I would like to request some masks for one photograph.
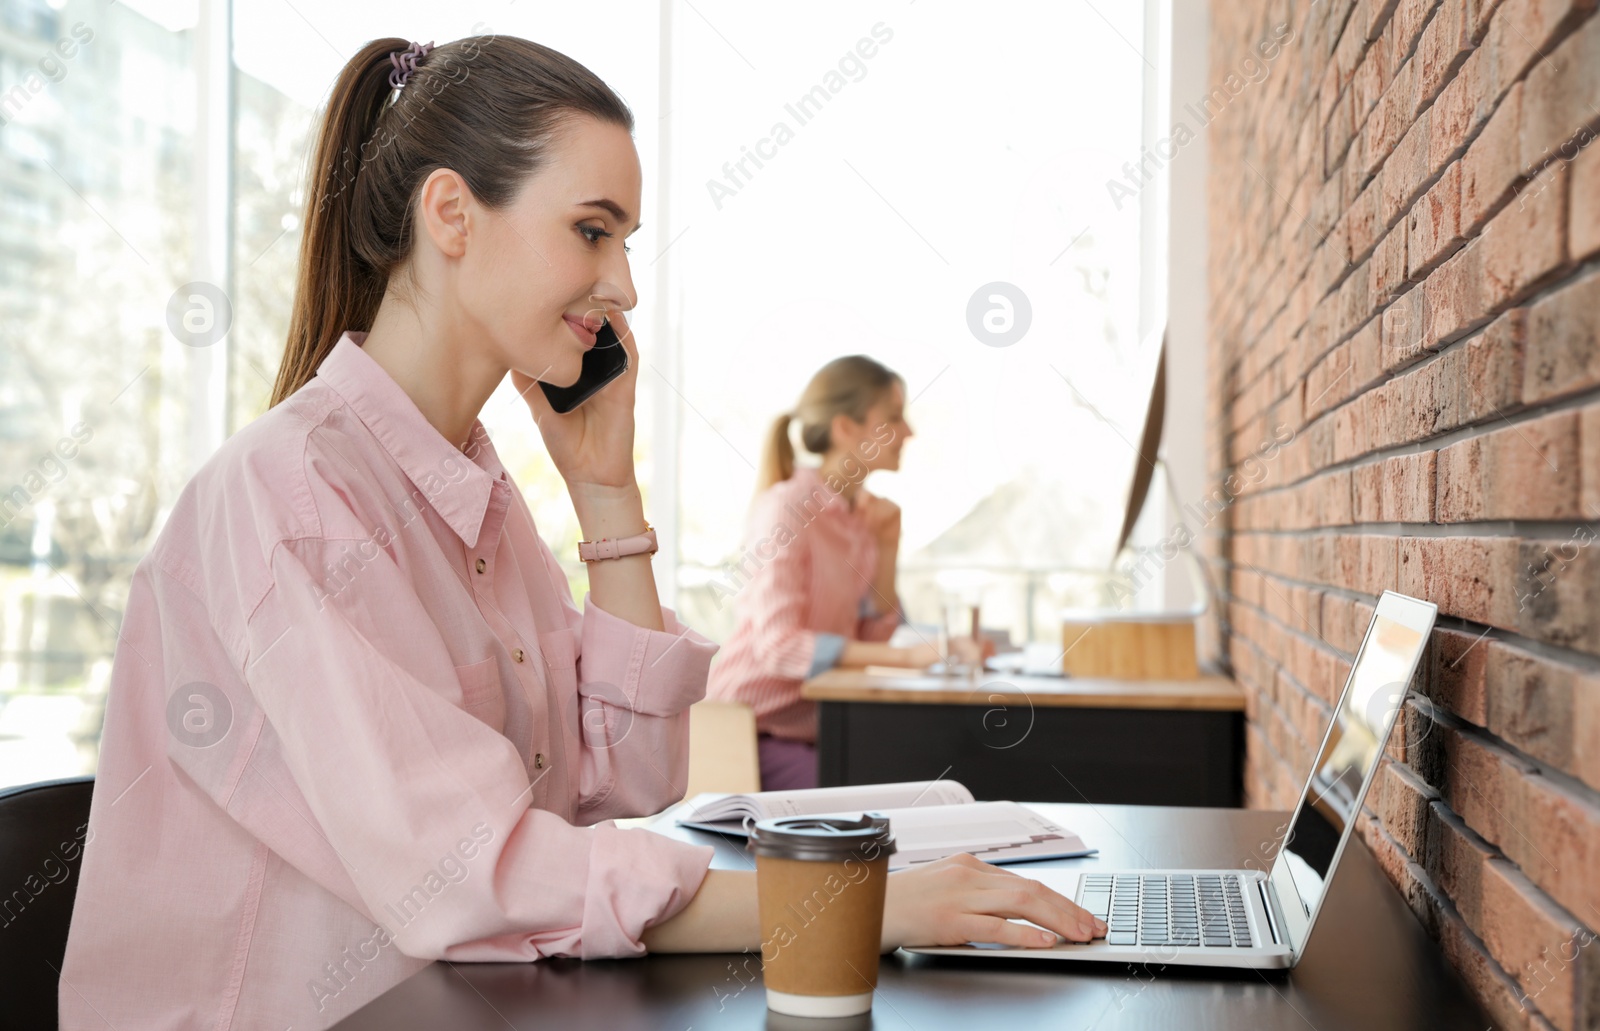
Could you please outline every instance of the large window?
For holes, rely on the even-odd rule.
[[[1052,639],[1057,608],[1100,601],[1150,376],[1147,178],[1148,82],[1156,60],[1139,5],[1006,4],[944,9],[914,4],[754,5],[712,0],[459,8],[413,3],[314,5],[252,0],[207,6],[181,0],[12,2],[0,14],[0,441],[7,469],[0,529],[0,785],[91,771],[129,577],[198,461],[265,408],[287,330],[314,118],[343,62],[374,34],[443,42],[482,30],[526,36],[575,56],[612,85],[636,112],[646,225],[631,243],[640,307],[631,317],[643,350],[637,455],[649,513],[664,535],[657,571],[666,599],[714,638],[732,630],[726,565],[738,555],[763,434],[824,361],[867,352],[904,374],[915,435],[902,472],[870,482],[905,508],[901,585],[914,618],[934,619],[941,599],[963,594],[1014,635]],[[482,417],[581,594],[576,521],[524,407],[507,387]],[[232,313],[224,336],[198,347],[172,332],[168,301],[199,279],[217,287]]]

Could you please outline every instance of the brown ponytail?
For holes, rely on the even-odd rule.
[[[586,115],[634,131],[633,115],[624,102],[586,67],[556,51],[515,36],[473,36],[432,48],[396,95],[390,87],[391,53],[405,51],[411,44],[396,37],[369,42],[341,71],[328,102],[310,165],[299,269],[287,343],[270,403],[276,405],[309,381],[345,330],[369,330],[393,274],[410,272],[413,207],[424,179],[439,167],[459,172],[478,201],[495,210],[511,203],[524,181],[538,173],[549,159],[548,149],[574,115]]]
[[[789,434],[790,423],[798,418],[801,424],[801,442],[812,454],[824,454],[831,445],[831,426],[835,415],[845,414],[857,422],[864,422],[871,407],[894,384],[904,384],[899,375],[871,358],[861,355],[850,355],[833,360],[815,374],[806,387],[795,411],[778,417],[769,433],[763,452],[757,487],[758,494],[793,475],[796,455]]]

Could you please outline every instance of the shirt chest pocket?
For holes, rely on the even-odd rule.
[[[497,731],[503,733],[506,719],[506,700],[496,657],[492,656],[478,662],[463,666],[453,667],[462,691],[463,709]]]

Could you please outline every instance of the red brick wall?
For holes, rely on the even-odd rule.
[[[1210,259],[1208,450],[1212,475],[1238,497],[1206,545],[1221,573],[1224,657],[1248,695],[1247,799],[1253,807],[1291,807],[1378,594],[1390,588],[1437,602],[1440,626],[1366,807],[1361,834],[1500,1028],[1600,1028],[1600,807],[1600,548],[1591,544],[1600,533],[1600,146],[1587,146],[1600,128],[1600,23],[1591,0],[1319,0],[1315,3],[1212,2],[1211,77],[1225,92],[1208,127]],[[1282,37],[1285,22],[1294,35],[1267,61],[1257,45]]]

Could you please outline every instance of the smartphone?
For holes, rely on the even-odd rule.
[[[626,372],[629,366],[627,353],[608,318],[598,332],[596,344],[583,355],[580,377],[571,386],[559,387],[540,381],[539,384],[554,411],[559,414],[568,414],[591,397],[606,385]]]

